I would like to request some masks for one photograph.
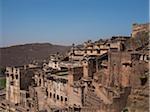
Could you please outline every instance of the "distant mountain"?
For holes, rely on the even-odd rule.
[[[54,45],[49,43],[32,43],[34,44],[29,44],[19,45],[8,47],[0,48],[0,67],[11,66],[18,66],[30,63],[31,62],[34,60],[41,60],[48,59],[49,55],[52,54],[61,53],[59,54],[64,54],[69,51],[71,47],[69,46]]]

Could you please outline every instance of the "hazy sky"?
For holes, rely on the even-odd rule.
[[[103,38],[110,37],[114,35],[130,35],[131,31],[132,24],[136,22],[139,23],[143,23],[148,22],[149,0],[0,0],[1,9],[0,10],[0,37],[0,46],[7,46],[17,44],[31,43],[40,42],[48,42],[56,44],[65,44],[70,45],[73,43],[81,43],[89,39],[93,40],[97,40]]]

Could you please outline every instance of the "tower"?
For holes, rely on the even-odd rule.
[[[93,74],[96,70],[96,62],[94,65],[94,58],[92,57],[86,57],[82,60],[83,70],[83,77],[86,78],[90,77],[93,78]]]
[[[19,68],[7,67],[6,70],[6,100],[11,101],[9,102],[16,103],[14,104],[20,103],[20,69]]]

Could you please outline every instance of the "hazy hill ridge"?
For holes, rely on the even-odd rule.
[[[47,59],[50,54],[53,54],[58,52],[64,54],[68,51],[69,51],[70,47],[70,46],[55,45],[48,43],[33,43],[31,44],[17,45],[9,47],[0,48],[0,66],[15,66],[20,65],[18,66],[25,64],[27,64],[34,60],[40,60]]]

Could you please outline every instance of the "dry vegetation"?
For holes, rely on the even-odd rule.
[[[10,66],[18,66],[30,63],[34,60],[40,61],[41,60],[46,59],[48,58],[50,54],[60,53],[64,54],[71,48],[68,46],[52,45],[53,44],[45,43],[41,44],[37,43],[33,44],[18,45],[4,48],[0,48],[0,65],[1,67]]]

